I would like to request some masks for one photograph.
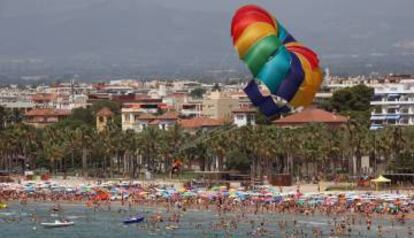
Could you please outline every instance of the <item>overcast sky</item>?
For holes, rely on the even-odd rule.
[[[264,7],[274,14],[295,37],[318,52],[324,65],[335,67],[335,64],[354,62],[370,66],[372,61],[382,64],[395,63],[395,59],[407,58],[412,61],[414,53],[414,0],[269,0],[253,1],[231,0],[0,0],[0,59],[31,58],[64,61],[88,60],[105,61],[114,63],[133,62],[145,65],[158,65],[165,67],[188,64],[210,66],[214,68],[230,68],[239,63],[232,47],[229,30],[232,15],[237,8],[246,3],[255,3]]]

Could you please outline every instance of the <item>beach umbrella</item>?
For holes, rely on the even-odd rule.
[[[220,186],[219,189],[221,191],[227,191],[227,189],[228,191],[227,186]]]
[[[217,191],[221,188],[218,186],[214,186],[209,190],[213,191]]]
[[[142,197],[146,197],[149,193],[145,191],[142,191],[137,194]]]
[[[296,204],[300,206],[304,206],[305,202],[305,200],[300,199],[296,201]]]
[[[230,194],[229,197],[230,198],[235,199],[233,198],[237,198],[237,195],[235,194]]]
[[[184,197],[194,197],[197,195],[195,193],[188,191],[186,192],[185,192],[181,195]]]

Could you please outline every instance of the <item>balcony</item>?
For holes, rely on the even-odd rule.
[[[201,111],[200,110],[192,109],[182,109],[181,112],[182,115],[187,116],[199,116],[201,115]]]

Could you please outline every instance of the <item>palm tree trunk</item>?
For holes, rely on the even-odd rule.
[[[87,160],[86,149],[83,148],[82,151],[82,175],[83,177],[87,177]]]
[[[305,158],[306,173],[307,178],[309,179],[309,162],[307,158]]]
[[[224,170],[224,164],[223,166],[224,157],[223,155],[219,155],[218,158],[218,171],[220,171],[220,172]]]
[[[114,158],[112,156],[108,156],[109,160],[109,173],[111,178],[115,177],[114,176]]]
[[[356,169],[357,175],[361,175],[361,170],[362,164],[361,166],[362,160],[362,156],[360,151],[359,148],[356,152]]]

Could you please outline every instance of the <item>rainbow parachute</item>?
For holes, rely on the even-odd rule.
[[[254,105],[258,107],[267,116],[272,116],[284,112],[290,111],[291,108],[305,107],[311,104],[316,93],[320,86],[322,79],[322,75],[319,65],[319,59],[315,52],[296,41],[276,19],[264,9],[254,5],[249,5],[239,8],[232,19],[231,32],[234,46],[240,57],[246,64],[256,80],[260,80],[267,87],[271,94],[268,96],[263,96],[258,87],[255,80],[250,81],[245,90]]]

